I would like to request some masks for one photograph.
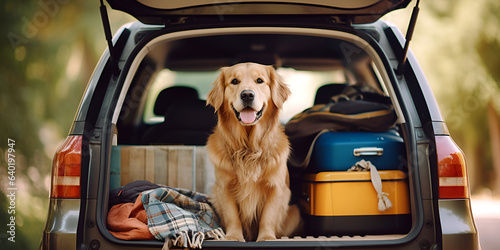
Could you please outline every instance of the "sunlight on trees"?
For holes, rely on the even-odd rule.
[[[14,145],[16,164],[15,174],[16,200],[16,243],[10,246],[3,232],[0,238],[0,245],[5,246],[9,249],[36,249],[40,241],[47,214],[50,182],[51,161],[57,148],[66,136],[88,80],[101,54],[107,48],[99,14],[99,1],[9,1],[0,3],[2,14],[0,18],[3,24],[1,45],[0,92],[0,119],[2,123],[0,133],[0,155],[4,156],[0,161],[0,176],[2,184],[0,188],[0,224],[7,225],[9,217],[6,180],[8,175],[7,168],[7,142],[9,138],[15,141]],[[112,10],[111,17],[113,31],[123,24],[134,20],[127,15]]]
[[[0,82],[0,119],[2,123],[0,133],[0,155],[6,156],[1,159],[0,177],[3,183],[7,176],[6,163],[7,139],[16,140],[16,184],[19,189],[17,204],[17,249],[33,249],[38,247],[47,213],[51,163],[55,151],[67,134],[82,94],[99,57],[106,48],[106,44],[99,14],[99,1],[46,1],[8,0],[0,4],[2,27]],[[498,151],[500,147],[499,119],[500,101],[499,94],[500,72],[498,68],[500,64],[500,0],[460,1],[422,1],[420,14],[411,46],[423,69],[434,91],[453,137],[466,153],[473,192],[488,188],[499,194],[500,186],[492,183],[500,183],[500,159]],[[383,18],[395,23],[405,32],[411,14],[413,3],[406,9],[389,14]],[[108,8],[113,33],[123,24],[135,20],[129,16]],[[7,224],[7,190],[4,184],[0,188],[0,224]],[[5,238],[0,238],[0,245],[6,243]]]
[[[488,121],[495,118],[494,114],[498,115],[500,108],[500,73],[498,73],[500,47],[500,19],[498,15],[500,8],[500,1],[492,1],[483,0],[474,2],[466,1],[421,1],[421,8],[411,47],[426,75],[437,99],[450,132],[454,139],[464,151],[467,158],[472,192],[478,192],[486,188],[493,188],[493,184],[499,182],[500,168],[498,160],[493,161],[492,155],[499,152],[491,152],[491,145],[498,144],[500,139],[496,133],[492,133],[492,128]],[[391,13],[384,18],[397,24],[404,33],[411,13],[411,8],[407,8],[400,13]],[[488,104],[497,112],[487,113]],[[491,191],[500,194],[498,188]]]

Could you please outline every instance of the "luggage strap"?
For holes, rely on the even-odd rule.
[[[361,160],[362,161],[358,161],[355,165],[351,167],[348,171],[370,171],[371,181],[374,188],[377,194],[378,202],[378,211],[383,212],[388,209],[392,207],[392,203],[391,202],[387,196],[390,195],[387,193],[382,191],[382,183],[381,178],[375,166],[369,161]]]

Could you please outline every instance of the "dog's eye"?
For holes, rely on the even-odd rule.
[[[235,78],[235,80],[234,78],[231,82],[231,84],[233,84],[235,85],[239,83],[239,80]]]
[[[260,83],[258,84],[265,82],[260,78],[259,77],[256,81],[256,83]]]

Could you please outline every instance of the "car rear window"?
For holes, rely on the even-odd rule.
[[[317,90],[320,87],[327,84],[334,84],[345,85],[347,81],[344,70],[340,69],[328,71],[311,71],[297,70],[290,68],[279,68],[278,72],[284,79],[290,88],[293,94],[284,105],[280,118],[281,123],[285,123],[289,120],[296,114],[313,105]],[[174,71],[167,69],[163,69],[156,76],[149,90],[144,111],[143,122],[147,124],[154,124],[164,122],[164,117],[154,113],[154,107],[157,99],[161,91],[167,88],[178,86],[190,87],[197,90],[200,99],[205,99],[212,86],[213,81],[217,78],[219,71],[211,71],[207,72],[203,71],[192,72],[182,71]]]

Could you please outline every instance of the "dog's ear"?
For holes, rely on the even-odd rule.
[[[215,111],[219,110],[223,103],[225,86],[225,67],[223,67],[222,69],[221,67],[221,72],[213,84],[212,83],[213,86],[207,97],[207,102],[206,100],[207,105],[210,105],[214,107]]]
[[[276,71],[273,66],[268,66],[268,69],[270,77],[270,86],[272,99],[275,105],[280,110],[283,106],[283,104],[291,94],[291,92],[287,85],[284,82],[282,78]]]

